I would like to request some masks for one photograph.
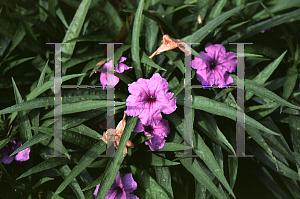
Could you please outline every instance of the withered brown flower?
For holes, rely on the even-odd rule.
[[[117,129],[111,129],[114,130],[114,142],[116,149],[118,148],[120,140],[124,130],[126,123],[126,119],[125,121],[126,115],[126,113],[124,113],[123,119],[119,122],[116,128]],[[126,154],[127,152],[127,147],[134,148],[134,144],[129,140],[128,140],[123,150],[123,154]],[[107,132],[104,132],[102,138],[99,139],[102,139],[106,144],[108,139]]]

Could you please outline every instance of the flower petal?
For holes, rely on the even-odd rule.
[[[158,92],[167,92],[168,90],[168,81],[167,83],[166,79],[162,78],[159,73],[155,73],[150,79],[148,83],[148,87],[151,95],[153,95]]]
[[[124,188],[125,191],[130,193],[137,189],[137,184],[134,180],[132,176],[132,173],[128,173],[126,174],[122,177],[122,181]]]
[[[16,154],[15,158],[17,161],[21,161],[20,162],[29,160],[30,147],[29,147],[25,149]]]
[[[162,149],[164,147],[165,139],[161,137],[154,134],[152,135],[155,136],[151,138],[145,142],[145,145],[148,145],[151,150],[154,151],[160,149]]]
[[[159,109],[155,108],[147,108],[145,109],[140,113],[139,118],[143,124],[143,125],[147,126],[148,125],[155,126],[162,118],[161,111]]]
[[[135,127],[133,131],[136,132],[140,132],[144,131],[144,128],[142,123],[140,119],[138,119],[138,120]]]
[[[9,146],[8,144],[4,146],[1,150],[1,155],[0,162],[4,163],[5,164],[10,164],[14,159],[13,155],[12,157],[8,156],[13,152]]]
[[[154,127],[153,128],[154,132],[153,133],[160,136],[161,137],[167,137],[170,132],[169,123],[168,125],[168,120],[164,119],[160,119],[162,120]]]
[[[237,64],[237,57],[233,52],[229,52],[224,55],[225,56],[220,56],[218,59],[218,65],[221,65],[223,69],[231,73],[232,72],[234,72]]]
[[[95,196],[96,198],[99,188],[100,184],[99,183],[96,187],[95,192],[94,190],[93,196]]]
[[[207,43],[205,47],[205,51],[207,52],[207,56],[208,55],[214,60],[218,60],[216,59],[220,56],[223,56],[226,52],[226,51],[225,47],[219,44],[216,44],[214,45],[210,43]]]
[[[216,85],[220,87],[226,87],[228,84],[233,83],[233,80],[224,69],[223,71],[221,66],[216,66],[214,70],[215,84]]]

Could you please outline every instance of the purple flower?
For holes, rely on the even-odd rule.
[[[175,111],[177,107],[176,104],[176,97],[171,100],[174,94],[175,93],[168,92],[168,82],[157,73],[149,79],[145,79],[141,78],[138,81],[128,85],[128,89],[131,94],[126,100],[127,104],[127,110],[124,112],[129,116],[134,116],[132,117],[138,116],[142,123],[147,126],[148,125],[154,126],[158,124],[162,118],[161,111],[165,114],[169,114]]]
[[[142,124],[142,123],[139,119],[133,131],[137,132],[141,132],[144,131],[145,136],[153,136],[153,137],[146,141],[144,145],[148,145],[151,150],[153,151],[164,148],[165,140],[164,138],[167,137],[170,132],[170,130],[168,122],[166,119],[161,119],[161,121],[154,127],[150,125],[147,126]]]
[[[270,31],[270,28],[267,29],[260,32],[263,33],[266,31]]]
[[[118,173],[114,182],[113,183],[106,196],[105,199],[138,199],[138,197],[130,193],[137,189],[137,184],[132,177],[132,175],[131,173],[125,174],[122,178],[120,173],[118,170]],[[98,184],[93,194],[96,197],[100,184]]]
[[[201,81],[203,86],[211,86],[214,84],[217,86],[226,86],[231,83],[233,83],[233,78],[228,75],[227,71],[230,73],[235,71],[237,63],[237,56],[232,52],[226,52],[225,47],[219,44],[215,44],[207,43],[205,49],[206,53],[202,51],[199,53],[203,59],[195,56],[195,59],[191,61],[192,68],[197,69],[196,75],[198,80]]]
[[[20,140],[17,144],[15,140],[12,140],[8,143],[0,150],[1,154],[0,162],[4,163],[5,164],[10,164],[14,159],[21,162],[23,161],[27,161],[29,158],[30,147],[23,150],[18,153],[14,156],[12,156],[10,157],[11,154],[20,147],[22,146],[22,144]]]
[[[100,71],[96,70],[95,73],[98,72],[100,72],[100,81],[103,87],[103,91],[107,84],[108,82],[107,77],[110,78],[114,77],[114,86],[109,85],[109,88],[111,88],[115,87],[118,82],[119,82],[119,78],[111,74],[107,74],[107,72]],[[116,66],[116,69],[114,71],[119,73],[123,73],[124,71],[129,69],[132,68],[120,62],[124,62],[127,58],[125,57],[121,57],[121,58]],[[101,68],[106,70],[108,66],[108,64],[111,64],[112,62],[112,60],[108,61],[110,62],[104,64]]]

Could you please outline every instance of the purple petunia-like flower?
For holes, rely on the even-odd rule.
[[[106,199],[138,199],[138,197],[130,193],[137,189],[137,184],[134,180],[131,173],[125,174],[122,178],[120,172],[118,171],[116,178],[108,192],[105,198]],[[100,184],[98,184],[93,194],[95,196],[97,195]]]
[[[177,107],[176,104],[176,97],[172,98],[175,93],[168,92],[168,83],[165,79],[161,77],[159,73],[155,73],[150,79],[146,79],[140,78],[138,81],[128,85],[128,89],[131,94],[126,100],[127,104],[127,110],[124,112],[129,116],[134,116],[132,117],[138,116],[142,123],[147,126],[148,125],[154,126],[158,124],[162,118],[161,111],[165,114],[169,114],[175,111]]]
[[[30,147],[23,150],[18,153],[14,156],[12,156],[10,157],[11,154],[20,147],[22,146],[22,144],[20,140],[17,144],[15,140],[12,140],[8,143],[0,150],[1,154],[0,162],[4,163],[5,164],[10,164],[14,159],[21,162],[23,161],[27,161],[29,159]]]
[[[114,87],[118,84],[119,80],[119,78],[111,74],[107,74],[107,72],[100,71],[96,70],[95,73],[98,72],[100,72],[100,81],[103,87],[103,91],[106,86],[107,86],[108,82],[108,79],[106,78],[113,78],[114,76],[114,86],[109,85],[109,88],[113,88]],[[119,73],[123,73],[124,71],[129,69],[132,68],[122,63],[123,62],[128,58],[125,57],[121,57],[117,65],[116,64],[116,69],[114,71]],[[111,64],[113,60],[108,61],[110,62],[104,64],[100,69],[104,69],[106,70],[108,66],[108,64]]]
[[[143,125],[141,121],[139,119],[133,131],[136,132],[142,132],[144,131],[145,136],[153,136],[153,137],[146,141],[144,145],[148,145],[151,150],[154,151],[163,148],[165,143],[165,137],[167,137],[170,132],[170,130],[168,122],[166,119],[161,119],[161,121],[154,127],[150,125],[147,126]]]
[[[206,53],[202,51],[199,53],[203,59],[195,56],[195,59],[191,61],[191,67],[197,70],[196,74],[197,78],[201,82],[203,86],[211,86],[214,84],[217,86],[226,86],[231,83],[233,83],[233,79],[229,76],[227,72],[234,72],[237,64],[237,56],[232,52],[226,52],[225,47],[219,44],[215,44],[207,43],[205,47]]]

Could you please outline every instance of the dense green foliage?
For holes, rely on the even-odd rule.
[[[90,199],[97,184],[101,184],[97,198],[104,198],[119,171],[123,174],[131,172],[139,187],[132,193],[141,198],[174,199],[203,198],[300,198],[300,93],[299,89],[300,43],[300,0],[144,0],[126,0],[120,1],[104,0],[1,0],[0,8],[0,149],[13,139],[21,140],[23,144],[14,154],[31,146],[30,159],[25,162],[14,162],[8,165],[1,164],[0,199],[23,198],[83,198]],[[120,79],[115,90],[115,117],[116,125],[123,117],[128,95],[128,85],[140,78],[149,78],[158,71],[169,83],[169,90],[177,95],[177,111],[162,117],[168,120],[171,130],[163,149],[152,151],[143,143],[150,138],[132,131],[137,121],[137,117],[127,117],[127,123],[115,155],[121,155],[128,138],[135,144],[124,157],[97,157],[105,154],[106,144],[100,139],[105,131],[97,125],[106,118],[106,91],[99,88],[62,88],[63,120],[62,126],[63,152],[67,157],[46,157],[53,154],[54,117],[54,45],[47,42],[68,42],[62,46],[62,85],[100,85],[96,64],[106,59],[105,46],[98,43],[108,41],[123,42],[115,51],[115,62],[122,56],[127,58],[125,64],[134,68],[117,75]],[[252,42],[252,45],[245,45],[245,74],[246,154],[255,156],[239,158],[228,156],[235,154],[236,142],[236,89],[214,88],[204,89],[192,88],[193,154],[199,157],[176,157],[183,154],[184,142],[184,53],[176,49],[155,56],[151,61],[148,57],[161,45],[162,36],[159,26],[172,38],[199,44],[192,46],[194,54],[203,50],[207,42],[224,45],[227,51],[237,52],[236,45],[229,45],[228,42]],[[192,71],[192,85],[201,85]],[[123,23],[127,27],[120,32]],[[233,72],[232,76],[236,84],[236,77]],[[198,15],[202,21],[199,25]],[[129,19],[133,12],[133,20]]]

